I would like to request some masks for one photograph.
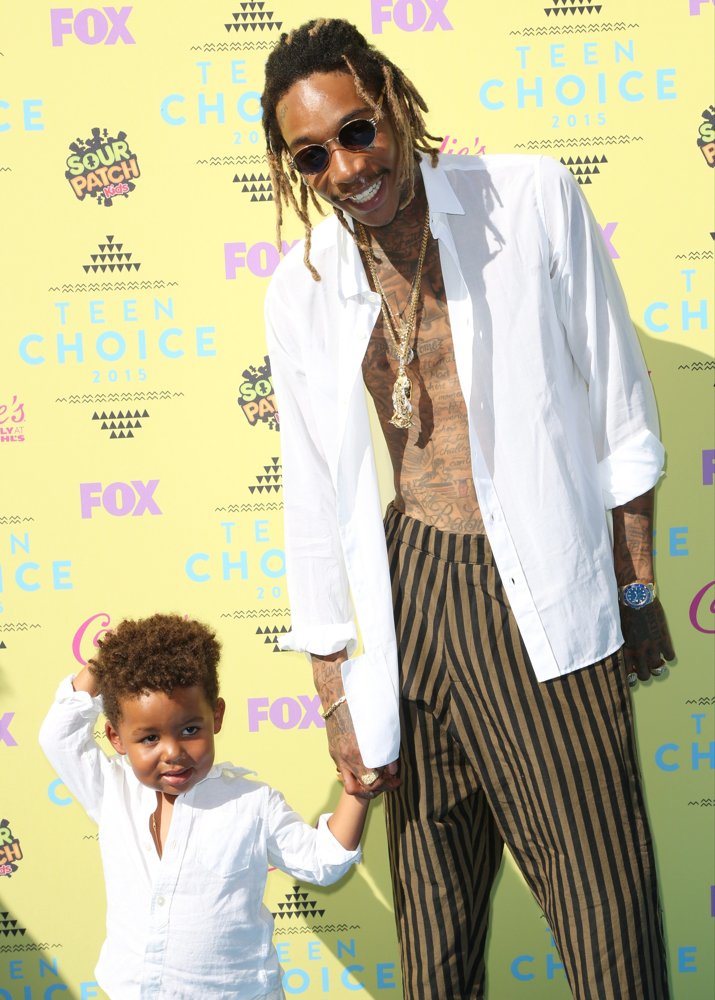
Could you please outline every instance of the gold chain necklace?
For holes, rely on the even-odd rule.
[[[163,856],[162,855],[162,846],[157,829],[156,818],[156,811],[151,813],[151,828],[155,844],[159,857]]]
[[[378,274],[371,241],[366,235],[364,227],[359,222],[357,226],[361,239],[366,248],[367,261],[374,285],[380,296],[382,314],[393,341],[398,361],[398,371],[392,392],[393,414],[389,423],[404,430],[412,425],[412,410],[411,399],[412,383],[406,372],[406,366],[413,360],[414,354],[411,343],[414,332],[421,285],[423,268],[430,233],[428,209],[425,219],[417,267],[408,300],[409,308],[407,320],[395,317],[390,308]]]

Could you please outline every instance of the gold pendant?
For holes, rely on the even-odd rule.
[[[392,390],[393,414],[389,422],[397,428],[404,429],[411,427],[412,421],[412,406],[410,401],[412,384],[401,364]]]

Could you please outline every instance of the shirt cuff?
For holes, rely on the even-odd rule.
[[[662,442],[651,432],[645,429],[637,435],[630,438],[601,461],[598,466],[599,478],[605,505],[607,509],[619,506],[645,493],[655,485],[662,474],[665,454]]]
[[[319,656],[334,654],[346,648],[349,657],[357,648],[357,633],[353,621],[326,626],[292,630],[280,637],[278,644],[281,650],[311,653]]]
[[[346,850],[334,836],[328,826],[328,821],[332,813],[320,815],[317,826],[317,843],[318,855],[324,863],[331,865],[347,865],[360,862],[362,858],[362,851],[360,846],[354,851]]]

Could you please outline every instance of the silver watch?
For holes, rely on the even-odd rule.
[[[649,605],[654,601],[656,594],[656,587],[654,583],[645,583],[636,581],[619,588],[619,600],[626,606],[633,609],[640,609]]]

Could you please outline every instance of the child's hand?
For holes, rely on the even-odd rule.
[[[96,682],[93,671],[89,665],[85,665],[82,669],[73,679],[72,684],[75,691],[87,691],[92,697],[96,697],[99,693],[99,689]]]

